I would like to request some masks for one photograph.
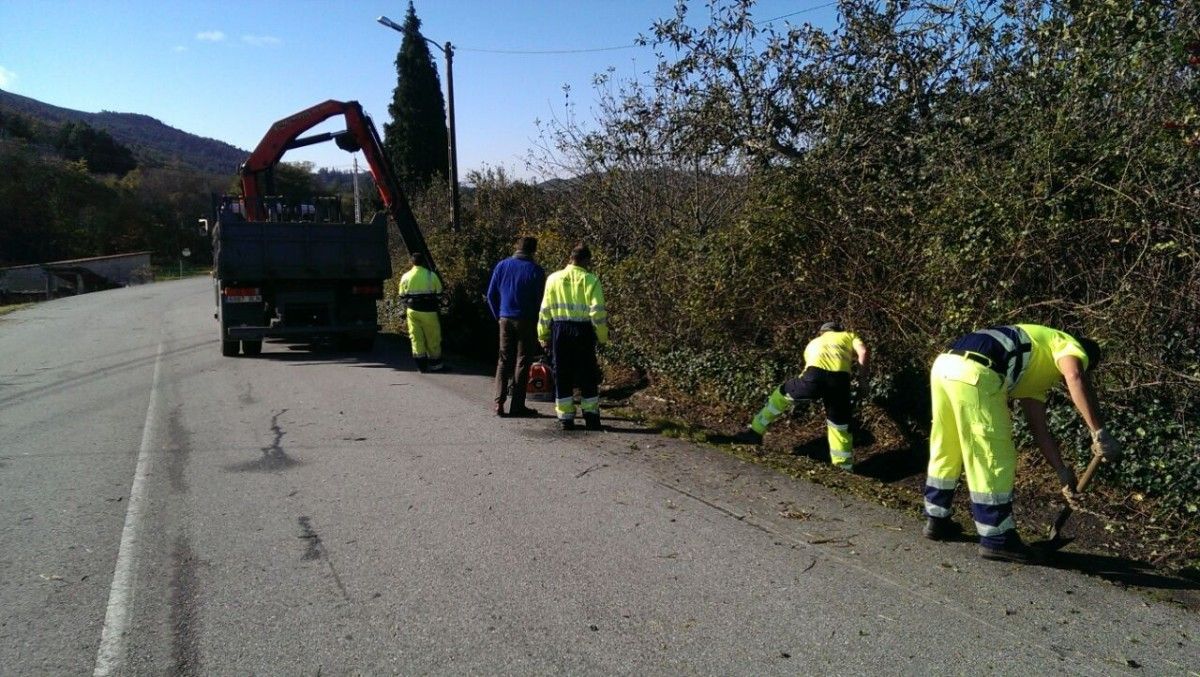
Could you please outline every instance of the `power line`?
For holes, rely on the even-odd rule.
[[[621,50],[637,48],[641,46],[632,44],[628,45],[592,48],[561,50],[511,50],[489,49],[456,47],[456,51],[518,55],[545,55],[601,52]]]
[[[456,47],[456,51],[514,55],[553,55],[604,52],[632,49],[636,49],[644,45],[631,44],[624,45],[590,48],[554,50],[516,50]],[[838,5],[838,0],[829,2],[775,17],[756,23],[765,24],[798,15],[812,12]]]
[[[769,23],[801,14],[808,13],[834,6],[838,4],[837,0],[823,4],[800,10],[768,19],[757,23]]]

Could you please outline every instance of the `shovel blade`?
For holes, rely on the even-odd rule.
[[[1061,509],[1051,527],[1048,539],[1030,544],[1033,547],[1046,552],[1054,552],[1060,550],[1075,539],[1071,537],[1064,537],[1062,534],[1063,527],[1073,512],[1073,508],[1069,504]]]
[[[1062,508],[1052,525],[1049,537],[1051,541],[1061,538],[1061,532],[1065,524],[1073,512],[1073,508],[1068,504]]]

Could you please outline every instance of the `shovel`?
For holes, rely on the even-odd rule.
[[[1058,514],[1051,527],[1049,539],[1031,545],[1048,552],[1059,550],[1075,539],[1062,537],[1062,529],[1074,510],[1072,503],[1074,499],[1072,496],[1067,496],[1067,503]],[[1076,487],[1075,497],[1084,492],[1098,468],[1103,458],[1099,453],[1093,457]]]

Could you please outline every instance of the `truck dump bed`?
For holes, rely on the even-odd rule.
[[[254,222],[223,219],[218,225],[214,237],[215,277],[224,280],[283,280],[388,279],[392,273],[387,244],[387,218],[380,214],[369,224],[354,224],[299,222]]]

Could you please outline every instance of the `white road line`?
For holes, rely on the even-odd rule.
[[[153,444],[163,343],[160,339],[156,355],[149,401],[137,463],[128,501],[125,519],[99,647],[93,675],[97,677],[119,673],[124,656],[130,604],[133,596],[134,561],[145,498],[145,483],[151,448]]]

